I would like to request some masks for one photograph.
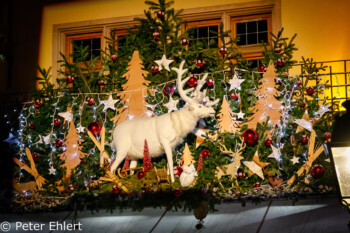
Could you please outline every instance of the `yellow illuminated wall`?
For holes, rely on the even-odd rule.
[[[282,25],[285,29],[285,36],[291,37],[296,32],[298,35],[295,41],[296,45],[299,50],[295,52],[295,59],[301,62],[301,57],[312,58],[316,61],[325,61],[350,59],[350,0],[338,0],[334,1],[326,0],[281,0],[281,17]],[[144,3],[144,0],[109,0],[91,1],[80,1],[68,3],[50,5],[45,7],[43,13],[40,43],[39,61],[38,62],[40,66],[46,68],[52,66],[52,39],[53,25],[74,22],[142,14],[147,7]],[[218,0],[214,1],[210,0],[175,0],[175,9],[182,9],[193,8],[247,2],[252,2],[252,0]],[[332,64],[332,72],[343,71],[343,65],[336,65]],[[292,69],[291,74],[297,74],[300,70]],[[339,79],[344,80],[344,77],[338,77]],[[339,92],[339,88],[333,92]],[[344,95],[341,89],[341,95]]]

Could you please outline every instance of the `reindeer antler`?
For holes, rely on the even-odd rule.
[[[179,94],[183,100],[184,100],[189,103],[193,103],[196,101],[193,99],[186,95],[188,93],[194,90],[194,88],[190,88],[186,90],[182,89],[185,84],[190,78],[191,77],[188,77],[182,80],[182,76],[186,73],[188,69],[183,69],[183,68],[185,61],[183,60],[180,64],[179,68],[177,68],[173,67],[172,70],[174,70],[177,74],[177,87]]]

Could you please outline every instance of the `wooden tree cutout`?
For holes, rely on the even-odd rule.
[[[262,80],[262,84],[259,88],[255,93],[259,98],[254,107],[253,108],[253,115],[247,118],[248,122],[247,121],[248,128],[256,129],[258,122],[262,122],[266,121],[268,116],[270,119],[270,123],[274,125],[279,125],[281,116],[282,116],[281,109],[283,107],[281,102],[275,98],[281,94],[277,89],[277,84],[275,83],[275,79],[277,76],[275,72],[275,68],[272,62],[271,62],[267,69],[266,73],[264,75]]]
[[[184,166],[189,166],[190,164],[194,164],[196,162],[193,157],[191,152],[187,143],[186,142],[185,147],[183,151],[183,155],[181,157],[181,161],[180,163],[183,169]]]
[[[148,117],[154,113],[148,110],[145,106],[146,103],[144,98],[147,94],[147,89],[153,96],[153,90],[148,89],[146,86],[150,84],[150,80],[144,80],[148,73],[148,72],[144,70],[144,67],[140,58],[138,50],[135,50],[131,60],[128,64],[129,65],[128,70],[123,76],[128,81],[122,85],[124,91],[117,94],[121,101],[124,105],[118,111],[118,115],[110,119],[112,121],[118,124],[122,122],[127,119],[138,119]]]
[[[72,122],[71,120],[69,129],[68,134],[65,141],[66,149],[63,153],[58,155],[58,157],[62,160],[66,162],[60,166],[65,168],[67,169],[65,175],[65,179],[69,179],[72,173],[72,172],[75,168],[80,163],[80,159],[85,157],[87,154],[81,151],[82,147],[81,143],[85,140],[80,138],[73,121]]]
[[[241,123],[238,121],[232,121],[233,113],[232,113],[228,102],[226,98],[224,96],[221,108],[218,115],[218,127],[220,132],[223,133],[225,132],[230,133],[234,133],[239,132]]]
[[[100,167],[102,167],[104,166],[104,162],[107,161],[109,164],[111,161],[111,160],[108,155],[104,148],[105,146],[105,127],[102,127],[101,134],[101,142],[98,141],[93,134],[89,131],[88,130],[88,134],[92,140],[95,144],[98,149],[100,150]]]
[[[41,176],[39,174],[36,168],[36,166],[34,160],[30,151],[29,148],[26,148],[25,150],[27,157],[30,162],[30,167],[26,164],[22,162],[21,162],[16,158],[14,156],[13,160],[15,163],[32,175],[35,179],[36,184],[38,189],[41,190],[43,190],[42,185],[47,182],[47,180]],[[32,183],[30,184],[27,185],[29,186],[23,185],[25,186],[19,186],[16,188],[20,189],[21,188],[32,187]],[[20,191],[22,191],[21,189]]]

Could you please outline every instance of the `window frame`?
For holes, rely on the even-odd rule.
[[[184,21],[191,22],[222,19],[224,31],[231,30],[231,17],[238,17],[262,14],[271,13],[271,32],[275,34],[281,29],[281,0],[265,0],[263,1],[256,1],[241,3],[235,3],[223,5],[215,5],[208,7],[188,8],[183,10],[182,14],[180,16]],[[116,30],[123,29],[132,28],[139,23],[135,21],[135,18],[143,18],[146,16],[142,15],[126,16],[110,18],[91,20],[70,23],[56,24],[53,25],[52,60],[52,67],[53,71],[58,70],[59,66],[57,62],[61,59],[60,52],[66,52],[66,37],[70,35],[88,33],[102,32],[102,50],[105,49],[107,43],[104,38],[110,36],[110,31],[116,29]],[[57,87],[56,79],[61,76],[57,72],[52,72],[52,83]],[[255,60],[255,57],[250,58]]]
[[[214,26],[218,26],[218,33],[220,33],[220,24],[222,21],[222,19],[212,19],[210,20],[203,20],[193,21],[187,22],[187,29],[194,26],[197,27],[205,27]],[[219,35],[218,38],[218,47],[219,49],[222,45],[222,40],[221,42]],[[182,28],[182,32],[186,31],[185,30],[183,25]],[[214,49],[216,48],[212,48],[210,49]]]
[[[67,57],[73,53],[73,46],[72,41],[77,40],[94,39],[99,38],[101,44],[100,49],[102,49],[103,43],[103,37],[102,32],[95,32],[93,33],[85,33],[81,34],[71,35],[66,36],[66,51],[65,53],[66,57]],[[96,69],[99,71],[102,67],[101,52],[100,54],[100,58],[96,63]],[[71,63],[73,63],[73,57],[69,57],[68,60]],[[84,65],[81,61],[80,67],[84,66]]]
[[[266,13],[264,14],[258,14],[254,15],[244,16],[231,17],[230,21],[231,23],[231,36],[234,38],[238,37],[237,36],[237,30],[236,23],[247,22],[252,21],[263,20],[267,20],[267,24],[268,30],[267,29],[268,38],[268,42],[271,43],[271,32],[273,32],[272,27],[272,13]],[[258,44],[242,45],[238,46],[239,51],[242,52],[243,57],[247,59],[249,62],[249,60],[253,60],[262,59],[263,57],[262,53],[263,51],[262,43],[256,43]]]

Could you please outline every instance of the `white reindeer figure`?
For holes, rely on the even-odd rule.
[[[206,89],[202,93],[200,90],[206,80],[208,74],[205,74],[198,82],[193,99],[186,94],[194,90],[194,87],[183,91],[183,85],[188,81],[190,77],[186,77],[183,81],[182,77],[188,70],[183,68],[185,61],[182,61],[179,68],[172,68],[177,74],[177,89],[182,99],[188,103],[183,109],[156,117],[141,119],[124,121],[116,127],[113,133],[113,140],[111,144],[112,148],[117,150],[116,158],[110,169],[113,174],[117,168],[128,154],[130,157],[130,168],[134,168],[137,164],[137,160],[143,158],[144,140],[147,140],[149,147],[149,153],[150,157],[157,157],[161,155],[165,152],[167,159],[171,177],[171,181],[174,182],[174,176],[172,150],[180,143],[182,142],[184,137],[194,129],[198,120],[202,118],[215,116],[215,110],[211,107],[219,102],[219,98],[213,101],[206,100],[205,105],[200,102],[206,97]]]

